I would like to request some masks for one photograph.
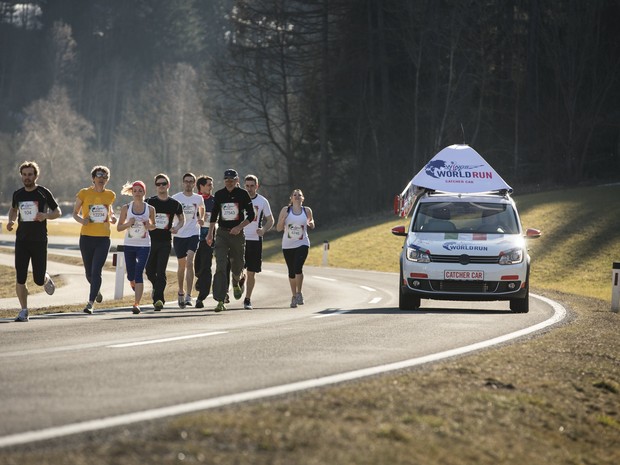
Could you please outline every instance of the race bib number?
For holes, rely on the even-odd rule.
[[[295,240],[302,240],[304,237],[304,225],[290,224],[288,226],[288,238]]]
[[[211,216],[211,212],[206,212],[205,215],[205,225],[208,225],[210,222]]]
[[[38,212],[38,201],[24,201],[19,203],[19,212],[22,222],[31,222],[35,221],[36,216]]]
[[[239,219],[239,207],[237,203],[223,203],[221,207],[221,211],[222,219],[227,221]]]
[[[105,205],[89,205],[89,220],[94,223],[103,223],[107,221],[108,211],[108,207]]]
[[[134,223],[128,230],[128,237],[131,238],[141,239],[146,237],[147,231],[145,227],[145,224],[141,221]]]
[[[168,214],[164,213],[156,213],[155,216],[155,223],[156,229],[168,229],[169,222],[169,218]]]
[[[184,204],[183,206],[183,210],[186,218],[192,220],[190,219],[195,219],[197,210],[196,205],[192,204]]]

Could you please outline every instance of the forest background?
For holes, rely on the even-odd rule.
[[[262,192],[276,209],[287,201],[291,189],[300,187],[322,223],[391,209],[393,197],[436,152],[449,144],[467,142],[477,149],[517,191],[620,180],[620,43],[616,25],[620,23],[620,3],[616,0],[230,0],[0,0],[0,204],[7,209],[13,190],[21,186],[17,168],[24,159],[36,160],[43,169],[39,182],[49,187],[60,200],[72,202],[77,191],[90,183],[90,168],[96,164],[108,165],[113,173],[109,186],[118,193],[125,180],[144,179],[148,185],[157,172],[167,172],[172,180],[171,194],[181,189],[181,175],[187,171],[214,176],[218,188],[225,168],[234,167],[243,175],[254,172],[262,182]]]

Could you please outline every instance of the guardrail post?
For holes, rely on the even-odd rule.
[[[323,251],[322,266],[328,266],[328,257],[329,243],[328,241],[324,241],[323,244]]]
[[[123,249],[123,245],[117,245],[117,252],[113,256],[113,264],[116,268],[115,281],[115,289],[114,298],[115,300],[122,299],[124,290],[125,278],[125,263]]]
[[[611,311],[618,313],[620,304],[620,262],[614,262],[612,270],[612,300]]]

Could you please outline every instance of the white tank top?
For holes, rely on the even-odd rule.
[[[144,223],[149,221],[149,205],[145,203],[143,212],[139,214],[134,211],[134,205],[133,201],[128,204],[127,217],[128,221],[131,217],[135,218],[135,222],[131,227],[126,230],[124,245],[142,247],[151,245],[150,235]]]
[[[308,228],[307,224],[308,220],[305,210],[303,206],[300,214],[293,213],[293,207],[289,207],[288,214],[285,220],[282,242],[282,249],[288,249],[297,248],[304,245],[309,247],[310,243],[307,232]]]

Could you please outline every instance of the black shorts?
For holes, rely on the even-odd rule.
[[[176,256],[179,259],[187,257],[188,253],[190,250],[195,253],[198,247],[199,239],[199,235],[189,237],[185,238],[173,237],[173,244]]]
[[[29,263],[32,262],[33,277],[34,281],[37,285],[43,285],[45,277],[47,261],[47,241],[39,241],[17,240],[15,243],[15,258],[16,280],[18,284],[25,284],[27,279]]]
[[[262,271],[262,241],[246,240],[245,249],[245,268],[249,271],[259,273]]]

